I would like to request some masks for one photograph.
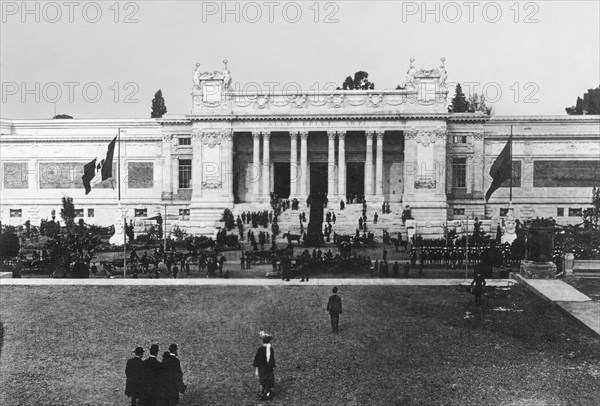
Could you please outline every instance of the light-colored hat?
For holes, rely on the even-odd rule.
[[[265,331],[260,331],[259,334],[259,336],[264,343],[266,343],[270,342],[273,338],[273,336],[269,334],[264,332]]]

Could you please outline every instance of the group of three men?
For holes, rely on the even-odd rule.
[[[186,386],[183,381],[183,375],[180,362],[177,356],[178,348],[176,344],[171,344],[168,351],[163,354],[162,362],[157,359],[159,349],[158,345],[154,344],[150,347],[148,359],[142,360],[145,350],[141,347],[137,347],[134,351],[135,357],[128,360],[126,366],[126,384],[125,393],[131,400],[132,406],[172,406],[179,403],[179,394],[185,392]]]

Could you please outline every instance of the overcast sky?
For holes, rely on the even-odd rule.
[[[77,118],[148,118],[150,114],[152,96],[159,88],[163,91],[169,114],[190,114],[192,77],[197,62],[207,71],[221,70],[226,57],[236,87],[242,89],[250,83],[268,89],[282,90],[289,82],[308,90],[340,82],[358,70],[366,70],[377,89],[393,89],[405,80],[410,58],[415,58],[417,68],[439,67],[441,57],[445,57],[449,82],[472,82],[471,89],[495,101],[494,107],[496,115],[564,115],[566,106],[574,104],[577,96],[600,83],[600,10],[598,1],[478,2],[428,2],[425,10],[422,2],[381,1],[233,2],[208,2],[198,1],[78,2],[29,2],[24,9],[21,1],[2,1],[2,19],[0,41],[2,100],[0,116],[4,118],[51,118],[55,112],[69,114]]]

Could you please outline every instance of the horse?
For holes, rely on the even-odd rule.
[[[290,234],[289,232],[284,234],[283,233],[282,237],[286,238],[288,242],[289,245],[290,243],[291,245],[292,241],[296,241],[299,245],[300,244],[302,236],[298,234]]]

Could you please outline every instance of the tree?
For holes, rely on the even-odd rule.
[[[472,113],[477,112],[481,112],[487,115],[491,115],[492,111],[492,106],[487,106],[485,98],[482,94],[480,97],[477,93],[473,93],[475,94],[469,96],[468,101],[468,106],[467,111]]]
[[[167,109],[165,103],[165,101],[162,95],[162,91],[159,89],[156,93],[153,100],[152,101],[152,105],[151,118],[159,118],[163,117],[163,115],[167,113]]]
[[[65,114],[58,114],[53,117],[53,119],[73,119],[73,117],[69,115]]]
[[[467,100],[465,95],[462,90],[460,83],[458,83],[455,90],[455,94],[448,109],[448,112],[453,113],[462,113],[467,112],[469,107],[469,103]]]
[[[74,220],[76,216],[73,202],[73,198],[65,196],[62,199],[62,204],[63,206],[61,210],[61,217],[64,221],[69,235],[74,226]]]
[[[566,111],[568,115],[596,115],[600,114],[600,85],[594,89],[590,89],[583,95],[583,99],[580,97],[577,98],[576,105],[571,107],[567,107]]]
[[[20,248],[20,244],[18,236],[10,229],[7,229],[0,233],[0,258],[13,258],[17,256],[19,252]]]
[[[592,191],[592,205],[595,207],[585,209],[583,212],[583,218],[586,229],[592,226],[597,229],[600,219],[600,187],[598,188],[594,187]]]
[[[368,80],[368,73],[364,71],[357,71],[354,75],[354,79],[350,76],[346,77],[342,85],[343,90],[374,90],[374,83]],[[340,90],[340,88],[337,89]]]

